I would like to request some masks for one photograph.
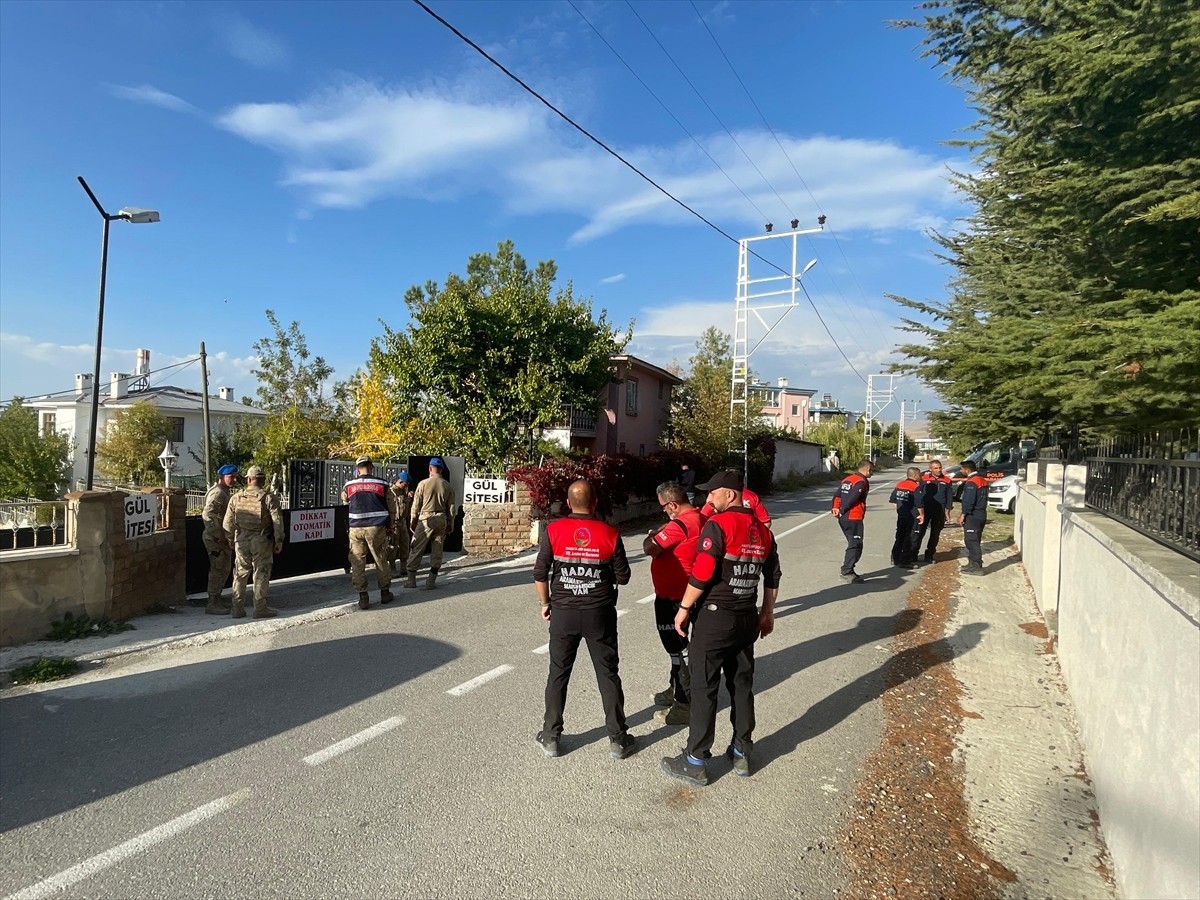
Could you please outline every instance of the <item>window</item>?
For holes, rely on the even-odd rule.
[[[791,411],[791,415],[795,416],[799,415],[800,411],[799,404],[792,404]]]
[[[53,434],[56,430],[56,413],[52,412],[41,412],[41,435],[44,437]]]
[[[636,416],[639,410],[638,399],[638,394],[639,382],[637,378],[628,378],[626,382],[626,414],[632,416]]]
[[[185,419],[182,417],[166,417],[167,422],[169,423],[172,429],[172,435],[170,439],[174,443],[183,443],[185,439],[184,436],[184,427]]]

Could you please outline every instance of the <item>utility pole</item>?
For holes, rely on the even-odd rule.
[[[894,401],[894,380],[897,376],[893,374],[871,374],[867,378],[866,409],[864,415],[864,446],[867,458],[874,459],[874,439],[872,422],[878,420],[883,411]],[[881,380],[881,385],[876,387],[876,379]]]
[[[204,436],[204,462],[206,487],[213,483],[213,473],[211,455],[211,438],[208,379],[205,344],[202,340],[199,347],[202,379],[202,412]]]
[[[917,416],[917,409],[920,405],[920,401],[915,401],[900,400],[900,413],[898,439],[898,455],[902,460],[904,457],[905,423],[908,416],[906,412],[906,404],[911,403],[915,403],[910,417],[915,421]]]

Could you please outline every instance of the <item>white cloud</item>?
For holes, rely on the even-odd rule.
[[[625,273],[617,273],[600,279],[600,284],[612,284],[624,281],[627,277]]]
[[[155,106],[173,111],[198,114],[199,110],[189,102],[177,96],[161,90],[151,85],[141,85],[136,87],[110,84],[106,86],[110,94],[115,97],[133,102]]]
[[[289,62],[289,51],[282,40],[239,16],[235,16],[218,24],[218,30],[229,53],[241,61],[258,68],[281,68]]]

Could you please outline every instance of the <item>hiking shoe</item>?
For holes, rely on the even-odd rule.
[[[865,579],[860,575],[854,572],[841,575],[843,581],[848,584],[857,584],[864,583]]]
[[[690,704],[673,703],[669,708],[657,710],[654,714],[654,719],[669,726],[687,726],[690,722]]]
[[[381,590],[381,604],[387,604],[393,601],[394,597],[390,590]]]
[[[661,770],[671,777],[697,787],[708,786],[709,780],[706,765],[690,763],[685,754],[681,754],[677,757],[663,758],[660,763]]]
[[[924,564],[931,564],[935,561],[932,555],[925,555],[922,560]]]
[[[963,569],[963,574],[979,575],[983,575],[985,570],[981,564],[969,563]]]
[[[547,757],[556,758],[560,755],[559,741],[557,737],[548,737],[544,731],[539,731],[535,737],[535,742],[539,744]]]
[[[610,739],[610,758],[616,760],[621,760],[626,758],[633,753],[636,747],[636,739],[627,732],[618,737]]]
[[[276,617],[278,613],[277,609],[266,607],[261,610],[255,610],[253,616],[256,619],[260,619]]]
[[[725,754],[732,762],[734,774],[740,777],[749,777],[751,773],[751,766],[750,759],[748,754],[740,754],[731,744],[727,749]]]
[[[658,707],[669,707],[673,705],[675,701],[675,692],[673,687],[654,694],[653,699],[654,705]]]
[[[364,610],[368,609],[370,604],[368,592],[360,592],[358,595],[358,605],[360,610]]]

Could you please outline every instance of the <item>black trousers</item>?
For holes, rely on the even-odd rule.
[[[986,523],[986,516],[969,516],[964,519],[964,541],[968,558],[971,563],[982,566],[982,557],[981,540],[983,528]]]
[[[917,555],[913,544],[915,520],[912,516],[902,516],[898,515],[894,542],[891,552],[892,563],[903,564],[913,561]]]
[[[662,645],[670,657],[670,686],[674,693],[675,702],[682,704],[690,703],[691,683],[688,661],[688,640],[678,634],[673,624],[680,605],[680,601],[656,595],[654,602],[654,609],[657,628]]]
[[[914,525],[914,536],[913,549],[914,559],[919,554],[922,541],[928,531],[929,540],[924,553],[925,561],[931,561],[937,547],[945,522],[945,511],[940,505],[925,509],[924,522],[919,525]]]
[[[549,628],[549,672],[545,692],[545,709],[543,731],[547,737],[558,737],[562,732],[567,689],[580,641],[585,640],[595,670],[610,738],[618,737],[626,732],[623,691],[618,669],[619,663],[616,608],[614,603],[602,607],[582,610],[552,607]]]
[[[851,575],[863,552],[864,521],[860,519],[853,520],[844,515],[838,518],[839,525],[847,541],[847,545],[841,570],[841,575]]]
[[[692,684],[692,700],[686,752],[695,759],[709,759],[715,736],[715,724],[722,671],[731,702],[730,717],[733,728],[733,746],[747,755],[753,748],[752,736],[755,725],[753,689],[754,659],[753,650],[758,634],[758,611],[753,608],[740,613],[701,602],[691,633],[689,656]]]

